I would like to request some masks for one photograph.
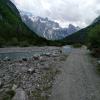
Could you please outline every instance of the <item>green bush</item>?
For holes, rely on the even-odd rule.
[[[23,41],[21,42],[20,42],[19,46],[22,47],[28,47],[29,45],[28,41]]]
[[[13,96],[15,95],[15,91],[11,90],[8,91],[3,95],[2,100],[12,100]]]
[[[6,41],[1,37],[0,38],[0,47],[3,47]]]

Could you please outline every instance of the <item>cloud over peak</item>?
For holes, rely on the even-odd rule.
[[[58,21],[62,26],[66,26],[71,23],[72,24],[77,25],[83,27],[84,27],[90,24],[94,19],[95,18],[100,14],[100,0],[12,0],[14,3],[15,1],[15,3],[18,8],[18,9],[26,11],[31,13],[36,16],[47,17],[52,20]]]

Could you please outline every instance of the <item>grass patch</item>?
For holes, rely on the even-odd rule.
[[[73,44],[73,47],[76,48],[81,48],[82,46],[83,45],[79,43],[77,44]]]
[[[11,90],[8,91],[3,95],[2,100],[12,100],[13,96],[15,95],[15,91]]]

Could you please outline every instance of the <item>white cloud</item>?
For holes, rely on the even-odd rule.
[[[65,26],[71,23],[72,24],[77,25],[83,27],[89,25],[94,19],[95,18],[100,14],[100,0],[13,0],[11,1],[15,1],[16,4],[19,9],[29,12],[33,13],[33,15],[37,16],[46,17],[50,18],[50,19],[58,21],[62,26]]]

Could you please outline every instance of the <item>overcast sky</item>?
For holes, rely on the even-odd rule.
[[[67,26],[69,24],[75,24],[73,25],[84,27],[88,25],[99,15],[100,15],[100,0],[11,0],[15,2],[18,8],[19,9],[25,11],[30,12],[34,15],[36,16],[47,17],[52,20],[58,21],[59,22],[61,26]]]

